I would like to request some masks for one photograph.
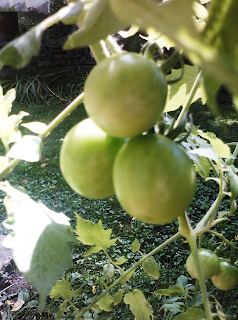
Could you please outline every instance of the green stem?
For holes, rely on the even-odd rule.
[[[214,231],[210,230],[208,232],[221,239],[221,240],[232,248],[236,250],[238,250],[238,247],[234,245],[221,234],[218,233]]]
[[[179,126],[179,125],[182,121],[184,117],[184,115],[189,109],[192,102],[194,96],[200,84],[200,82],[202,75],[202,71],[200,71],[195,80],[190,92],[179,116],[175,124],[175,128]]]
[[[220,178],[219,193],[216,199],[213,203],[210,208],[205,215],[196,226],[195,231],[197,235],[201,234],[209,230],[212,225],[214,219],[219,206],[223,198],[223,171],[221,165],[221,160],[219,157],[219,162],[218,164],[220,172]]]
[[[107,251],[108,250],[104,250],[104,252],[106,256],[109,261],[115,268],[119,270],[122,275],[124,272],[124,270],[112,260]]]
[[[125,271],[124,272],[114,283],[105,290],[104,290],[102,294],[95,298],[93,300],[87,307],[83,308],[79,315],[82,318],[83,315],[88,311],[101,299],[113,288],[118,284],[123,281],[124,277],[125,277],[131,272],[139,266],[147,259],[155,254],[166,246],[168,245],[177,239],[182,235],[178,232],[171,237],[153,250],[147,254],[143,257],[130,268]]]
[[[213,320],[210,308],[208,296],[203,274],[200,263],[198,253],[196,239],[196,234],[189,224],[186,214],[184,214],[178,217],[179,225],[179,230],[182,235],[186,238],[190,246],[198,276],[199,285],[201,290],[204,306],[206,316],[206,320]]]
[[[90,46],[89,47],[97,63],[98,63],[106,58],[110,56],[110,53],[104,41],[100,41]]]
[[[47,137],[50,132],[54,129],[69,115],[83,102],[84,94],[85,93],[81,93],[78,97],[73,100],[60,114],[53,119],[47,127],[47,128],[43,133],[38,136],[43,139]]]
[[[42,139],[46,138],[51,131],[56,127],[60,124],[59,123],[63,121],[66,117],[72,113],[72,111],[76,109],[83,101],[84,93],[81,93],[78,97],[65,108],[53,121],[49,124],[44,132],[37,137],[40,137]],[[15,159],[10,162],[10,163],[0,174],[0,180],[1,180],[22,160],[18,159]]]
[[[112,36],[108,36],[106,40],[106,42],[108,46],[112,53],[114,52],[118,53],[122,53],[123,51],[121,47],[120,46]]]

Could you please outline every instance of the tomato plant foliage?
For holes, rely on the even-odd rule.
[[[160,0],[101,0],[83,1],[68,1],[67,5],[32,29],[6,45],[0,52],[0,66],[8,65],[17,68],[25,67],[34,55],[39,54],[41,38],[45,30],[60,21],[66,24],[77,24],[80,28],[70,36],[64,45],[65,50],[88,45],[97,63],[90,72],[85,82],[84,90],[48,125],[35,121],[23,125],[33,133],[23,136],[19,127],[27,113],[10,114],[16,91],[12,89],[5,94],[0,86],[0,137],[4,149],[0,157],[0,188],[5,194],[4,203],[8,216],[4,224],[11,231],[5,240],[5,246],[12,249],[15,262],[19,269],[39,292],[41,310],[48,296],[64,299],[56,316],[58,320],[71,308],[75,319],[94,318],[99,320],[101,312],[111,312],[118,303],[125,303],[137,320],[151,319],[158,310],[153,310],[147,294],[143,292],[143,285],[135,289],[129,283],[140,267],[156,286],[155,295],[166,295],[170,298],[162,305],[175,319],[204,318],[225,317],[218,301],[211,303],[212,296],[208,294],[205,279],[211,279],[211,283],[219,290],[232,290],[237,284],[237,263],[234,258],[237,247],[232,239],[228,239],[219,231],[224,221],[229,222],[230,216],[235,217],[238,192],[237,163],[238,145],[236,141],[226,144],[212,132],[205,132],[193,125],[192,118],[187,116],[192,102],[201,99],[202,104],[207,103],[212,112],[219,114],[216,98],[218,88],[223,84],[230,93],[236,110],[238,99],[238,50],[237,31],[238,23],[235,14],[237,10],[237,0]],[[91,199],[99,199],[115,195],[126,212],[133,217],[132,223],[167,224],[173,222],[178,231],[147,253],[137,238],[132,242],[130,254],[111,254],[115,248],[118,238],[112,237],[113,229],[105,230],[101,219],[97,223],[85,220],[78,213],[76,227],[72,227],[65,213],[57,213],[34,201],[21,186],[11,186],[4,178],[21,161],[37,162],[41,158],[45,140],[58,125],[83,102],[89,118],[72,127],[64,138],[60,152],[60,169],[65,180],[76,193]],[[198,280],[199,288],[189,285],[183,275],[177,285],[167,288],[160,288],[159,278],[161,273],[155,254],[180,237],[184,237],[191,251],[186,263],[188,273]],[[92,288],[93,299],[86,298],[87,306],[78,305],[79,297],[87,297],[88,291],[80,287],[74,288],[68,279],[62,279],[64,270],[72,265],[70,254],[70,240],[80,247],[88,246],[82,258],[96,254],[105,256],[100,276],[96,275]],[[188,208],[194,197],[196,186],[196,174],[217,184],[217,197],[208,210],[199,218],[188,214]],[[143,45],[138,53],[127,52],[117,41],[117,32],[123,37],[137,36],[143,39]],[[203,239],[211,233],[216,239],[216,253],[203,247]],[[228,201],[228,210],[219,212],[222,201],[226,197]],[[218,256],[225,253],[228,260],[219,260]],[[95,284],[101,285],[98,293]],[[184,56],[189,64],[184,66]]]

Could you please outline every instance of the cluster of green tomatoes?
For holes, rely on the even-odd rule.
[[[230,290],[234,288],[238,283],[238,268],[225,259],[219,258],[213,251],[206,249],[202,248],[198,250],[199,259],[204,278],[205,280],[210,279],[215,287],[221,290]],[[194,259],[192,254],[190,254],[187,259],[186,263],[186,267],[188,272],[192,278],[198,279],[197,268],[196,270]]]
[[[178,144],[163,135],[156,133],[152,130],[160,118],[165,106],[167,95],[167,83],[161,71],[155,63],[136,53],[124,53],[120,54],[114,54],[98,63],[91,71],[85,83],[85,95],[84,102],[89,118],[78,123],[68,132],[63,142],[60,157],[60,165],[63,176],[71,188],[79,194],[87,198],[98,199],[106,198],[115,194],[122,207],[132,216],[144,222],[154,224],[163,224],[171,222],[184,212],[190,203],[194,195],[196,186],[196,178],[192,163],[187,155]]]

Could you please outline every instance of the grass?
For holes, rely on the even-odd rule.
[[[148,252],[177,232],[178,225],[176,221],[164,226],[152,226],[137,221],[133,222],[120,206],[115,197],[102,200],[89,200],[78,195],[70,189],[60,174],[59,161],[59,152],[63,137],[72,126],[87,116],[82,105],[69,117],[53,131],[51,135],[46,139],[42,159],[37,163],[29,163],[21,162],[7,178],[11,183],[23,186],[34,200],[40,200],[52,210],[64,213],[70,217],[73,227],[75,223],[74,210],[84,218],[96,222],[102,218],[104,228],[112,228],[112,237],[118,237],[117,243],[109,252],[113,260],[121,256],[128,258],[127,267],[136,259],[140,257],[138,253],[134,254],[131,251],[131,244],[136,237],[141,245],[141,251],[144,253]],[[152,295],[154,291],[160,288],[166,288],[174,284],[179,275],[188,276],[184,266],[189,250],[188,244],[181,238],[155,256],[160,268],[161,276],[159,280],[155,280],[144,273],[142,269],[138,268],[134,275],[128,283],[128,289],[136,288],[142,290],[154,309],[155,319],[165,319],[164,312],[160,309],[165,299],[158,296]],[[82,297],[74,299],[79,308],[87,304],[94,295],[92,291],[94,285],[98,293],[103,289],[100,280],[103,264],[107,261],[102,253],[83,258],[83,254],[87,249],[81,244],[72,246],[72,253],[74,264],[72,270],[66,272],[66,277],[73,282],[74,287],[82,286],[84,290]],[[222,120],[212,117],[206,108],[197,104],[192,107],[195,122],[204,129],[214,131],[219,137],[222,132],[224,122],[230,135],[224,134],[226,141],[237,139],[237,125],[232,109],[227,107],[226,115]],[[196,221],[203,215],[216,196],[217,188],[214,182],[205,182],[198,178],[196,197],[188,210],[192,220]],[[40,121],[48,123],[64,108],[64,104],[56,103],[51,104],[21,105],[14,104],[13,113],[23,110],[30,113],[26,121]],[[235,302],[238,298],[238,290],[223,292],[214,289],[209,281],[207,281],[209,291],[224,307],[226,312],[230,315],[229,319],[236,319],[236,309]],[[224,235],[231,240],[236,239],[237,217],[232,215],[229,222],[224,222],[216,228],[220,232],[224,231]],[[36,310],[31,310],[33,316],[37,319],[54,319],[54,312],[61,301],[48,299],[46,309],[40,317]],[[127,306],[120,304],[113,309],[112,319],[121,319],[130,320],[134,319]],[[203,242],[203,246],[215,249],[219,242],[210,235],[206,235]],[[23,314],[16,313],[13,319],[26,319]],[[69,311],[64,319],[73,319],[73,314]],[[0,212],[4,218],[5,209],[1,205]],[[109,319],[106,312],[102,312],[104,319]],[[228,204],[224,200],[223,209]],[[29,133],[24,127],[22,131]],[[190,282],[194,284],[193,280],[189,278]]]

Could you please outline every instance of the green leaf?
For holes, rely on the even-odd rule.
[[[68,300],[70,300],[72,297],[80,295],[82,291],[82,289],[80,288],[76,290],[72,290],[71,287],[71,283],[67,280],[58,280],[55,285],[51,288],[50,295],[52,298],[56,298],[63,297]]]
[[[155,291],[154,294],[157,295],[163,295],[171,297],[175,296],[179,296],[183,291],[183,288],[179,285],[176,285],[172,286],[166,289],[160,289]]]
[[[160,273],[159,269],[158,264],[154,258],[154,257],[151,256],[142,263],[142,265],[144,272],[148,274],[150,276],[156,279],[159,279],[160,275]]]
[[[107,311],[108,312],[112,311],[112,305],[114,301],[113,297],[111,295],[107,294],[104,297],[98,301],[97,304],[101,310]]]
[[[26,278],[36,289],[40,294],[39,309],[43,309],[46,298],[55,282],[62,276],[63,271],[71,266],[71,248],[69,242],[72,236],[69,230],[69,218],[62,213],[57,213],[52,211],[42,204],[34,201],[23,191],[13,187],[7,182],[2,182],[0,185],[1,190],[8,194],[6,197],[11,199],[11,204],[10,211],[14,210],[13,214],[14,222],[11,226],[14,232],[6,237],[6,243],[10,246],[13,251],[13,258],[19,270],[23,273]]]
[[[225,84],[231,90],[233,94],[238,94],[238,89],[237,85],[238,79],[238,71],[226,53],[220,53],[219,49],[213,46],[208,44],[204,34],[201,34],[196,28],[192,18],[193,14],[193,1],[189,0],[173,0],[164,2],[160,4],[153,0],[110,0],[111,6],[116,16],[129,26],[134,25],[139,26],[142,30],[146,31],[150,28],[154,28],[158,32],[172,40],[178,48],[182,48],[186,56],[188,56],[193,63],[199,66],[219,81]],[[237,23],[236,19],[229,21],[235,33]]]
[[[221,139],[217,138],[215,134],[211,132],[206,132],[208,133],[199,133],[200,136],[210,141],[211,144],[215,152],[217,152],[220,157],[223,158],[227,158],[230,156],[231,152],[229,146],[224,143]]]
[[[22,126],[37,134],[41,134],[46,130],[48,126],[45,123],[34,121],[35,122],[23,123],[20,125]]]
[[[221,81],[217,81],[217,79],[209,75],[204,72],[203,74],[203,78],[202,89],[206,97],[206,103],[207,103],[209,108],[213,114],[217,116],[221,114],[220,113],[217,102],[217,92],[221,85]]]
[[[17,159],[23,160],[31,162],[35,162],[39,161],[41,157],[43,144],[42,143],[42,139],[36,136],[28,135],[22,137],[19,141],[15,143],[7,154],[7,157]]]
[[[191,150],[190,149],[189,153],[194,154],[196,154],[202,157],[205,157],[209,159],[213,160],[217,162],[218,160],[218,156],[216,152],[210,148],[199,148]]]
[[[111,229],[105,230],[102,225],[102,221],[100,219],[98,223],[99,224],[95,224],[91,221],[87,221],[82,218],[77,214],[76,213],[77,220],[76,233],[78,237],[78,241],[79,239],[83,244],[87,245],[94,246],[92,253],[93,252],[94,253],[108,248],[114,244],[117,240],[117,238],[113,239],[110,239],[110,238],[112,231]]]
[[[137,320],[150,320],[153,315],[153,311],[151,306],[146,299],[144,295],[140,290],[136,289],[134,289],[133,292],[128,293],[125,295],[124,300],[125,304],[129,304],[131,310]]]
[[[197,68],[198,67],[185,65],[184,68],[184,74],[182,78],[182,79],[175,83],[170,85],[168,85],[168,93],[166,105],[164,111],[164,112],[168,112],[173,111],[184,105],[185,102],[199,73],[199,69]],[[171,80],[177,78],[181,75],[181,69],[176,70],[174,69],[170,75],[166,76],[166,80]],[[196,92],[192,101],[193,102],[200,98],[201,98],[201,92],[200,87]]]
[[[185,276],[182,275],[178,277],[176,283],[176,285],[181,286],[183,289],[187,287],[188,283],[188,278]]]
[[[114,300],[113,305],[118,305],[121,301],[124,293],[123,289],[119,289],[119,290],[113,297]]]
[[[121,257],[117,259],[116,262],[118,265],[121,265],[128,261],[128,259],[124,257]]]
[[[133,254],[134,253],[138,251],[139,251],[140,247],[140,244],[138,239],[135,239],[131,246]]]
[[[64,45],[64,49],[68,50],[73,49],[78,47],[87,46],[106,38],[107,36],[120,30],[124,29],[125,25],[119,20],[116,17],[112,11],[108,0],[95,0],[92,5],[86,14],[81,28],[68,37],[69,38]]]
[[[67,304],[67,303],[66,299],[63,303],[61,303],[58,309],[58,311],[56,315],[56,320],[61,320],[64,313],[65,313]]]
[[[200,308],[193,308],[179,315],[174,319],[176,320],[206,320],[205,312]]]
[[[196,171],[201,177],[206,178],[209,176],[210,171],[211,167],[210,163],[207,158],[198,156],[194,165]]]
[[[231,167],[228,167],[228,175],[230,183],[231,197],[231,201],[236,199],[238,196],[238,177],[236,173],[235,174]]]
[[[123,279],[123,282],[126,282],[130,280],[130,279],[133,275],[135,271],[135,269],[134,269],[126,275]]]

